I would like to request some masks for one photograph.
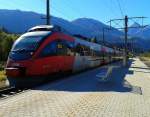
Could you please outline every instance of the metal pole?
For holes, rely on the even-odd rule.
[[[46,17],[47,21],[47,25],[50,25],[50,2],[51,1],[47,0],[47,5],[46,3],[47,10],[46,8],[47,14],[47,19]]]
[[[128,36],[127,38],[128,26],[128,18],[129,17],[125,16],[125,30],[124,28],[125,32],[125,43],[124,54],[124,58],[123,65],[126,66],[127,66],[127,40]]]
[[[103,45],[105,45],[105,44],[104,40],[105,42],[104,38],[105,40],[105,36],[104,27],[103,29]]]
[[[103,63],[105,58],[104,57],[105,52],[104,54],[104,48],[105,42],[104,41],[105,37],[104,28],[103,29]]]

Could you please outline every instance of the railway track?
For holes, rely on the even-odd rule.
[[[23,88],[25,89],[18,89],[14,87],[8,87],[4,89],[1,89],[0,92],[0,99],[7,98],[11,96],[13,96],[17,94],[21,93],[27,90],[28,89]]]

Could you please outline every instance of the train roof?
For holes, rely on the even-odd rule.
[[[32,32],[41,31],[61,31],[61,27],[56,25],[38,25],[40,26],[36,26],[29,29],[28,32]]]
[[[23,36],[45,36],[50,34],[52,32],[46,31],[38,31],[34,32],[28,32],[22,35]]]

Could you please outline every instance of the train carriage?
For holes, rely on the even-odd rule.
[[[66,33],[63,32],[60,27],[48,26],[39,26],[31,29],[26,33],[22,35],[19,39],[17,39],[12,48],[9,55],[6,67],[6,74],[10,84],[10,86],[21,87],[27,87],[35,85],[33,84],[38,84],[44,81],[48,78],[50,79],[50,77],[46,77],[44,76],[49,76],[53,74],[57,74],[61,72],[76,72],[87,69],[87,68],[91,68],[99,66],[105,63],[108,63],[113,61],[112,56],[114,55],[115,51],[114,49],[103,46],[99,44],[90,42],[82,38],[71,36],[70,34]]]

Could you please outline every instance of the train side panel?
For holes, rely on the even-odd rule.
[[[73,63],[74,61],[74,57],[69,56],[63,57],[65,56],[53,56],[51,57],[46,57],[34,60],[33,64],[28,70],[28,75],[33,76],[41,75],[45,75],[57,73],[61,72],[70,71],[72,70]]]

